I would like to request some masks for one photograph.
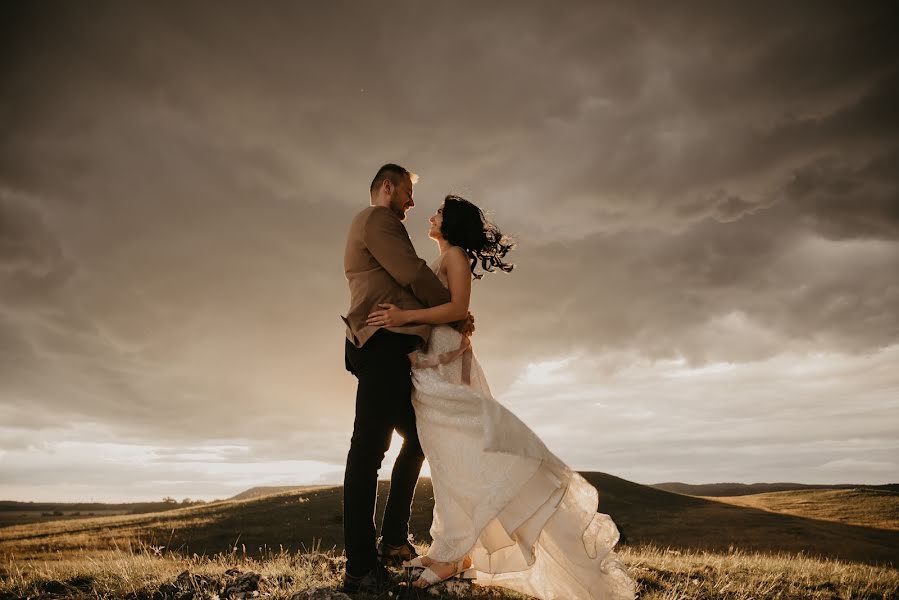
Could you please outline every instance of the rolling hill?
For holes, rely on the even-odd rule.
[[[875,489],[858,488],[854,489],[830,489],[798,490],[739,496],[709,498],[724,503],[810,518],[899,531],[899,492]]]
[[[755,483],[751,484],[734,483],[689,484],[678,482],[653,483],[651,487],[681,494],[708,497],[716,497],[750,495],[773,492],[820,489],[824,490],[861,488],[875,490],[882,490],[899,492],[899,483],[879,485],[847,484],[804,484],[783,482],[779,483]]]
[[[205,503],[201,501],[195,501],[186,503],[168,502],[99,503],[68,503],[0,501],[0,528],[7,526],[31,523],[40,523],[57,520],[77,519],[100,516],[106,516],[160,512]]]
[[[205,555],[233,551],[261,556],[268,549],[300,550],[318,544],[323,548],[342,548],[342,486],[285,492],[242,500],[231,500],[152,514],[119,516],[7,527],[0,529],[0,552],[13,554],[18,558],[46,558],[53,553],[73,550],[96,551],[141,543]],[[600,511],[610,514],[622,530],[623,542],[634,546],[646,544],[685,550],[798,552],[874,564],[899,563],[899,532],[778,513],[747,506],[737,506],[710,499],[686,496],[627,481],[607,474],[592,472],[582,474],[600,490]],[[417,490],[411,521],[412,532],[418,540],[427,540],[434,497],[429,479],[421,479]],[[387,493],[387,482],[380,482],[379,515]]]
[[[244,491],[228,499],[229,500],[246,500],[276,494],[287,492],[305,492],[311,490],[324,488],[333,486],[307,486],[257,486]]]

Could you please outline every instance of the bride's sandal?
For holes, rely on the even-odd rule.
[[[460,575],[465,579],[475,579],[475,570],[471,568],[472,564],[470,558],[465,557],[457,562],[452,563],[453,569],[447,576],[442,577],[429,567],[425,568],[418,579],[414,582],[413,586],[419,588],[426,588]]]
[[[433,561],[429,560],[428,565],[425,565],[423,561],[426,557],[422,556],[417,556],[411,560],[402,562],[402,568],[427,568]]]

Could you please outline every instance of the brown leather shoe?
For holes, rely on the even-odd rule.
[[[343,582],[340,591],[350,594],[359,593],[380,594],[392,588],[393,584],[392,577],[385,567],[379,564],[362,576],[353,576],[345,572]]]
[[[403,562],[411,560],[419,556],[418,552],[408,539],[404,544],[397,546],[393,546],[381,540],[377,548],[379,559],[383,565],[397,567],[401,566]]]

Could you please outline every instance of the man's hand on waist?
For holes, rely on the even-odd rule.
[[[458,329],[464,336],[471,337],[475,331],[474,316],[469,312],[467,316],[464,320],[460,321]]]

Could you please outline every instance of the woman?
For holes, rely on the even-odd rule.
[[[437,242],[441,254],[432,267],[451,293],[451,302],[421,310],[403,310],[386,303],[368,316],[370,326],[401,326],[412,322],[434,324],[427,350],[412,353],[413,400],[420,442],[430,465],[435,502],[429,552],[408,564],[426,568],[413,585],[423,588],[461,573],[475,574],[479,585],[497,585],[546,600],[555,599],[633,599],[636,587],[612,549],[618,540],[618,530],[608,515],[597,513],[598,491],[549,451],[533,431],[492,397],[485,376],[473,354],[468,338],[446,324],[464,319],[468,312],[472,280],[484,276],[474,273],[479,263],[486,272],[513,270],[503,259],[512,245],[475,205],[460,197],[449,195],[430,220],[429,236]]]

